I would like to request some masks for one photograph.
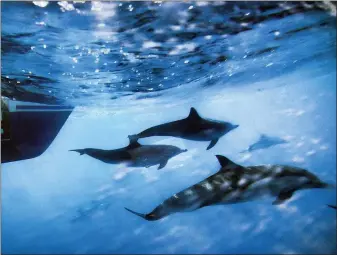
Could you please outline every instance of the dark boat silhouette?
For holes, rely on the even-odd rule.
[[[53,105],[47,105],[28,102],[13,101],[6,98],[1,98],[1,110],[2,114],[1,121],[1,163],[16,161],[34,158],[41,155],[48,148],[59,132],[73,110],[74,107]]]

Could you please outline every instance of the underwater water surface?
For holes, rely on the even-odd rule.
[[[169,197],[217,172],[220,166],[215,155],[223,155],[243,166],[274,164],[282,164],[305,168],[327,182],[336,184],[336,11],[316,2],[97,2],[2,2],[1,61],[1,94],[13,100],[75,106],[74,110],[49,148],[38,158],[2,164],[1,169],[2,228],[1,237],[2,254],[42,254],[175,253],[229,253],[336,254],[336,211],[326,204],[336,205],[336,189],[311,189],[299,191],[282,205],[272,205],[273,198],[266,198],[235,204],[207,206],[191,212],[175,213],[157,221],[147,221],[127,211],[125,207],[146,214]],[[68,150],[88,148],[117,149],[129,145],[128,136],[153,126],[187,117],[193,106],[202,117],[234,123],[239,126],[221,137],[212,149],[206,150],[210,141],[195,141],[170,136],[141,138],[139,142],[144,145],[173,145],[186,151],[169,159],[167,165],[158,171],[158,164],[150,167],[131,167],[125,164],[110,164]],[[265,145],[253,150],[247,150],[264,134],[271,138],[273,146]]]

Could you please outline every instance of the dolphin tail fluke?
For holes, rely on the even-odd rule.
[[[142,214],[134,211],[125,207],[124,206],[125,209],[133,214],[134,214],[146,220],[148,220],[146,216],[146,214]]]
[[[130,135],[128,136],[129,140],[129,143],[128,148],[132,149],[135,148],[139,147],[142,145],[138,143],[139,136],[137,135]]]
[[[133,143],[138,141],[139,137],[139,136],[135,134],[136,135],[130,135],[128,136],[130,143]]]
[[[76,149],[74,150],[68,150],[70,151],[74,151],[80,153],[80,155],[86,154],[85,153],[85,149]]]

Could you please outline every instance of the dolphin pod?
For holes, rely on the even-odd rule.
[[[189,140],[202,141],[211,141],[206,150],[208,150],[215,146],[218,141],[221,137],[239,126],[228,122],[214,120],[210,119],[202,118],[198,113],[195,108],[192,107],[189,114],[186,118],[179,120],[151,127],[135,135],[131,136],[136,139],[144,138],[154,136],[170,136],[177,137]]]
[[[273,205],[280,204],[291,198],[295,192],[303,189],[328,188],[334,186],[320,180],[317,176],[307,170],[301,168],[283,165],[262,165],[245,167],[237,164],[224,156],[216,155],[221,167],[218,172],[166,199],[149,213],[145,214],[134,211],[128,208],[126,210],[148,221],[153,221],[161,219],[175,213],[193,211],[208,206],[239,203],[256,200],[267,196],[274,197]],[[207,150],[215,146],[220,138],[240,126],[228,122],[202,118],[192,106],[189,114],[186,118],[154,126],[144,130],[137,134],[129,135],[129,145],[120,149],[106,150],[91,148],[69,150],[77,152],[81,155],[85,154],[106,163],[113,164],[125,163],[129,166],[136,167],[147,167],[158,165],[158,170],[165,167],[169,159],[179,154],[187,151],[171,145],[143,145],[138,142],[139,139],[154,136],[169,136],[198,141],[210,141]],[[262,134],[257,141],[242,152],[251,152],[288,142],[284,140]],[[336,206],[328,205],[330,207],[336,209]]]
[[[220,155],[216,155],[221,166],[219,171],[198,183],[185,189],[170,197],[164,201],[148,214],[139,213],[127,208],[128,211],[149,221],[153,221],[161,219],[173,213],[193,211],[203,207],[215,205],[240,203],[255,200],[266,196],[270,196],[276,198],[271,204],[278,205],[291,198],[296,191],[305,189],[324,188],[334,187],[333,186],[320,180],[317,176],[304,169],[285,165],[264,165],[244,167],[235,163],[229,159]]]

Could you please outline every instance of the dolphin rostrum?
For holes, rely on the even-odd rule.
[[[233,162],[224,156],[216,155],[221,167],[219,171],[200,182],[181,191],[167,199],[158,206],[151,212],[147,214],[142,214],[126,208],[125,209],[149,221],[155,221],[174,213],[180,212],[193,211],[202,207],[215,205],[240,203],[258,199],[268,195],[276,198],[273,203],[274,205],[279,204],[291,198],[295,191],[304,189],[321,188],[327,188],[332,186],[322,181],[316,176],[305,169],[289,166],[279,165],[265,165],[244,167]]]
[[[80,155],[86,154],[94,158],[107,163],[112,164],[127,163],[128,166],[133,167],[150,167],[159,164],[158,170],[166,166],[169,159],[183,152],[185,152],[188,150],[183,150],[175,146],[169,145],[143,145],[133,139],[130,135],[129,138],[130,142],[128,146],[118,149],[110,150],[106,150],[90,148],[71,150],[69,151],[74,151],[80,153]]]
[[[247,152],[251,152],[257,150],[268,148],[279,144],[283,144],[287,143],[287,141],[281,138],[276,137],[268,136],[264,134],[261,134],[258,140],[247,148],[246,150],[241,151],[241,153]]]
[[[143,138],[154,136],[171,136],[178,137],[190,140],[201,141],[211,141],[207,149],[207,150],[215,146],[219,139],[221,137],[232,130],[238,127],[238,125],[235,125],[228,122],[214,120],[203,118],[198,114],[196,110],[192,107],[189,114],[186,118],[179,120],[151,127],[137,134],[132,136],[134,139],[138,139]]]

